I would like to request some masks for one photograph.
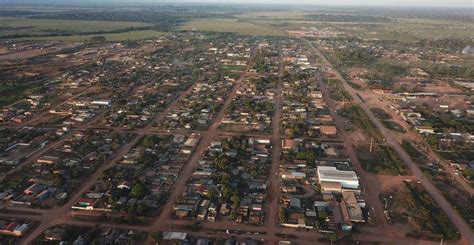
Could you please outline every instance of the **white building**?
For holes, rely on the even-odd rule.
[[[97,101],[93,101],[90,103],[94,105],[105,106],[109,106],[111,105],[111,101],[109,100],[95,100]]]
[[[343,171],[339,170],[335,167],[331,166],[318,166],[317,171],[318,179],[319,183],[324,182],[333,182],[340,183],[343,188],[356,189],[360,188],[359,187],[359,180],[355,172],[353,171]]]

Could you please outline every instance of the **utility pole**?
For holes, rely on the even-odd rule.
[[[373,144],[373,137],[371,137],[370,146],[369,152],[371,153],[372,152]]]

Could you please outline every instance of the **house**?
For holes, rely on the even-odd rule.
[[[338,157],[339,155],[339,151],[338,153],[334,147],[328,147],[330,148],[326,148],[324,151],[326,156],[331,157]]]
[[[282,146],[283,150],[291,150],[296,151],[298,148],[298,142],[296,140],[292,139],[286,139],[282,140]]]
[[[36,195],[40,193],[46,189],[47,189],[47,186],[37,183],[35,183],[29,187],[28,188],[24,190],[24,194],[27,195]]]
[[[342,219],[341,228],[343,231],[352,231],[352,224],[348,209],[347,210],[347,206],[345,202],[341,202],[339,207],[342,215]]]
[[[162,238],[165,242],[169,242],[169,244],[179,244],[180,242],[184,242],[187,238],[187,233],[177,232],[169,232],[165,231],[164,233],[163,231],[163,238]]]
[[[75,205],[70,208],[76,209],[89,210],[93,210],[97,203],[98,203],[99,199],[88,198],[82,197],[84,198],[80,198]]]
[[[109,100],[95,100],[97,101],[92,101],[91,103],[92,105],[105,106],[109,106],[111,105],[111,101]]]
[[[288,172],[286,171],[281,174],[282,179],[293,180],[304,180],[306,178],[306,174],[302,172],[298,172],[294,171]]]
[[[131,187],[131,185],[129,181],[122,181],[118,186],[117,184],[117,188],[120,189],[130,189]]]
[[[54,164],[58,163],[60,159],[58,157],[52,156],[43,156],[37,159],[37,163],[44,164]]]
[[[421,126],[416,126],[416,131],[417,129],[418,133],[423,134],[433,134],[435,133],[433,128],[431,126],[427,125],[419,125]]]
[[[341,193],[342,191],[342,187],[341,183],[337,182],[335,182],[321,181],[320,184],[321,192],[324,193]]]
[[[22,236],[29,228],[29,224],[24,223],[10,222],[6,222],[2,220],[1,222],[0,220],[0,235],[17,236]]]
[[[229,215],[230,211],[229,207],[228,209],[228,205],[229,204],[226,203],[222,204],[220,210],[220,214],[225,216],[228,215]]]
[[[46,230],[44,233],[44,240],[47,241],[62,241],[66,232],[66,230],[62,228],[56,227],[58,228],[50,229]]]
[[[331,126],[324,125],[320,126],[320,133],[325,136],[332,137],[336,136],[337,134],[337,130],[335,126]]]

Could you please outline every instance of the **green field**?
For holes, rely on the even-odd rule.
[[[33,37],[31,38],[20,38],[23,40],[28,40],[51,41],[88,41],[92,39],[92,37],[101,36],[105,37],[107,41],[127,41],[125,40],[133,41],[145,39],[154,38],[166,35],[166,33],[152,30],[145,30],[141,31],[134,31],[118,33],[105,34],[85,35],[58,36]]]
[[[400,18],[396,19],[392,22],[383,23],[377,22],[370,23],[364,22],[335,22],[313,21],[309,19],[298,19],[296,14],[291,15],[288,13],[288,18],[284,18],[284,14],[278,15],[274,18],[266,17],[268,15],[255,13],[254,14],[240,15],[239,17],[249,20],[253,18],[253,23],[277,26],[285,30],[298,30],[302,28],[314,28],[346,33],[347,35],[362,37],[368,39],[391,40],[406,42],[417,41],[423,39],[462,38],[474,38],[474,23],[453,21],[422,19],[416,19]]]
[[[195,20],[191,21],[180,27],[181,30],[192,30],[210,32],[223,32],[234,33],[244,35],[272,36],[283,36],[286,34],[272,28],[268,28],[264,26],[256,25],[252,23],[239,21],[235,19],[203,19],[201,20]]]
[[[34,36],[69,35],[80,34],[86,34],[104,32],[118,32],[125,29],[132,28],[143,28],[152,27],[152,25],[150,24],[134,22],[100,21],[87,21],[65,20],[34,19],[15,18],[0,18],[0,37],[4,38],[13,35],[19,36],[23,35]]]

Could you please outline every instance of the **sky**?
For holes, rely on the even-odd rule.
[[[270,3],[287,4],[303,4],[326,5],[357,5],[380,6],[401,6],[434,7],[465,7],[474,8],[474,0],[209,0],[205,2],[234,3],[259,3],[266,4]],[[188,0],[195,2],[204,2],[204,0]],[[168,2],[173,2],[172,0]]]
[[[402,6],[425,7],[460,7],[473,9],[473,15],[474,13],[474,0],[81,0],[83,1],[75,0],[0,0],[0,3],[4,2],[13,3],[33,3],[40,4],[45,3],[49,4],[54,3],[59,3],[63,4],[68,3],[78,3],[78,2],[99,4],[104,3],[131,3],[129,4],[138,3],[180,3],[184,2],[203,3],[230,3],[263,4],[282,4],[295,5],[299,4],[320,5],[337,5],[360,6]]]

